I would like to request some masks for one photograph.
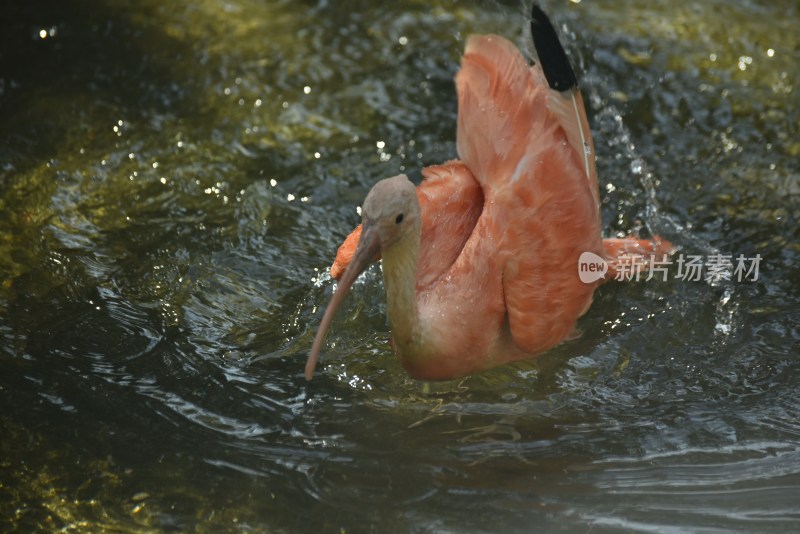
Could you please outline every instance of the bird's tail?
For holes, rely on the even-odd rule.
[[[609,268],[604,278],[605,281],[614,280],[639,280],[642,274],[652,269],[655,270],[665,268],[670,262],[669,258],[675,251],[675,247],[668,241],[658,236],[653,236],[651,240],[643,239],[637,239],[633,237],[603,239],[603,246],[604,256]]]

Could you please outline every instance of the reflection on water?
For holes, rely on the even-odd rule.
[[[757,282],[644,282],[602,287],[581,326],[583,335],[541,357],[447,384],[426,384],[409,380],[389,350],[380,272],[372,268],[357,285],[330,334],[321,371],[310,385],[301,377],[305,356],[332,287],[326,269],[341,238],[358,222],[355,208],[375,180],[454,157],[455,101],[452,79],[466,34],[495,31],[525,43],[523,10],[516,2],[401,2],[378,10],[362,1],[343,9],[326,3],[232,1],[175,6],[150,1],[103,4],[86,0],[66,8],[56,1],[14,5],[3,19],[0,92],[0,521],[3,530],[130,531],[529,531],[533,523],[543,530],[654,531],[790,531],[800,518],[800,403],[795,392],[800,375],[798,191],[797,6],[730,2],[652,4],[596,2],[547,5],[569,42],[589,104],[598,155],[606,233],[659,232],[691,254],[762,255],[762,272]]]

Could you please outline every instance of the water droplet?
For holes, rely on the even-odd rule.
[[[741,56],[739,57],[738,66],[739,70],[744,71],[751,64],[753,60],[752,57],[748,56]]]

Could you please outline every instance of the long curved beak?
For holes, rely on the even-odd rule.
[[[364,225],[360,239],[351,261],[339,281],[339,286],[333,296],[326,310],[314,340],[305,368],[305,378],[310,381],[313,377],[314,371],[319,359],[322,345],[334,316],[358,276],[374,261],[380,252],[381,245],[379,235],[375,227]]]

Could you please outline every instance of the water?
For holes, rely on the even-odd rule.
[[[454,157],[455,101],[452,80],[465,37],[471,32],[498,32],[525,44],[525,8],[514,2],[402,2],[378,9],[368,2],[352,2],[347,9],[323,2],[196,2],[185,5],[118,1],[16,3],[3,7],[0,74],[0,529],[23,531],[525,532],[529,531],[788,532],[800,521],[800,406],[795,389],[800,380],[800,265],[797,6],[793,2],[551,3],[545,6],[558,24],[578,67],[595,136],[606,234],[661,233],[688,254],[762,256],[757,281],[644,281],[604,286],[580,325],[583,335],[533,362],[523,362],[452,383],[426,384],[410,380],[390,352],[379,270],[373,269],[359,282],[333,327],[317,377],[306,385],[302,367],[332,287],[326,271],[340,240],[359,220],[355,209],[375,180]]]

